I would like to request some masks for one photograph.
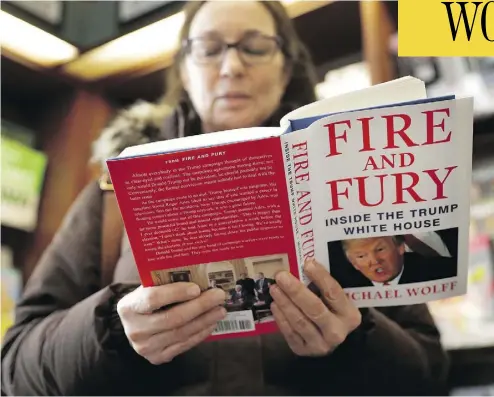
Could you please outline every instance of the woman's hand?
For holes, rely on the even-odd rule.
[[[225,301],[225,294],[223,290],[215,288],[202,293],[197,284],[179,282],[170,284],[145,288],[141,286],[121,299],[117,306],[117,311],[120,317],[127,337],[131,345],[137,353],[156,365],[168,362],[178,355],[190,349],[201,342],[211,334],[215,328],[218,321],[225,317],[227,311],[221,306]],[[172,308],[162,309],[162,307],[176,303]]]
[[[349,333],[359,326],[361,322],[361,313],[350,301],[337,281],[331,277],[325,268],[314,260],[310,260],[305,263],[305,273],[321,291],[321,299],[317,296],[289,272],[284,271],[277,274],[275,278],[277,284],[270,287],[270,292],[274,301],[271,306],[272,311],[276,321],[289,346],[294,353],[301,356],[320,356],[328,354],[344,341]]]

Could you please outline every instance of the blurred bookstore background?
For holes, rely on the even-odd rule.
[[[2,54],[1,59],[2,102],[1,107],[1,284],[2,336],[12,320],[14,304],[42,252],[52,238],[69,206],[86,183],[99,174],[98,170],[88,165],[92,142],[116,111],[140,99],[151,101],[158,100],[165,90],[164,73],[171,63],[177,34],[183,20],[182,1],[63,2],[59,1],[6,1],[2,2],[0,17]],[[310,50],[317,67],[319,79],[317,93],[320,99],[406,75],[412,75],[425,80],[430,95],[457,94],[475,96],[474,167],[472,186],[457,187],[472,190],[469,288],[467,296],[432,303],[430,307],[443,335],[444,344],[452,357],[451,394],[494,395],[494,58],[397,58],[397,1],[308,1],[286,0],[284,4],[294,21],[298,31]]]

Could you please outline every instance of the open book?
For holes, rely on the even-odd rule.
[[[473,99],[453,97],[427,98],[423,81],[406,77],[333,98],[322,100],[293,111],[284,117],[279,128],[250,128],[206,134],[131,147],[106,162],[143,285],[148,286],[184,281],[196,282],[202,289],[221,288],[227,292],[227,318],[218,324],[216,335],[236,333],[257,334],[276,329],[270,309],[269,286],[278,270],[289,270],[312,289],[313,285],[302,272],[304,260],[313,256],[324,265],[358,307],[414,304],[464,294],[466,290],[468,258],[469,206],[473,124]]]

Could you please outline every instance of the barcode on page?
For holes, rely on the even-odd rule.
[[[235,331],[242,331],[253,330],[254,326],[252,322],[248,320],[228,321],[223,320],[223,321],[218,322],[217,326],[214,332],[216,333],[219,332],[221,333]]]
[[[223,320],[218,322],[216,328],[213,333],[213,335],[223,334],[230,333],[251,331],[255,329],[254,320],[251,311],[240,311],[242,312],[228,313],[227,317]]]

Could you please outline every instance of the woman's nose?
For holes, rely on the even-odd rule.
[[[221,65],[221,70],[220,72],[222,76],[229,77],[236,77],[243,74],[245,70],[245,67],[241,59],[237,49],[233,48],[229,48],[231,49],[227,49],[223,57]]]

